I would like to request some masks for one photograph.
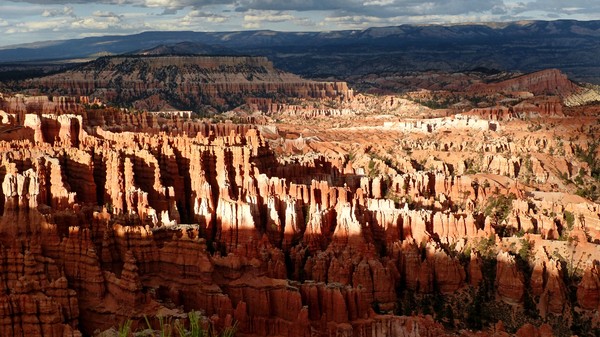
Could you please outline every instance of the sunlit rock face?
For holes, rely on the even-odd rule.
[[[236,122],[212,123],[177,115],[163,115],[110,108],[87,98],[59,98],[4,97],[0,132],[0,284],[0,334],[10,336],[86,336],[115,327],[129,318],[143,328],[144,318],[199,309],[218,330],[236,323],[240,334],[258,336],[442,336],[470,335],[469,328],[481,335],[552,335],[564,324],[592,323],[599,304],[597,249],[600,206],[567,181],[578,180],[592,187],[595,167],[581,155],[595,149],[586,137],[595,130],[590,117],[568,117],[579,109],[545,114],[565,123],[560,126],[522,121],[516,104],[507,109],[487,107],[461,111],[429,109],[399,98],[340,94],[345,88],[329,89],[332,84],[321,84],[320,92],[268,111],[273,117],[238,114]],[[538,91],[564,81],[551,71],[546,84],[519,78],[501,86],[531,92],[535,101]],[[325,101],[343,114],[322,113]],[[570,132],[579,132],[579,138],[564,136]],[[268,67],[258,58],[255,66]]]

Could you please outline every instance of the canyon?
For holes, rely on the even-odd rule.
[[[236,324],[239,336],[549,336],[592,335],[599,332],[600,274],[598,270],[600,230],[600,165],[597,140],[600,124],[594,105],[580,97],[588,91],[555,69],[472,84],[464,90],[422,90],[400,95],[355,94],[346,83],[309,81],[277,70],[264,58],[153,57],[100,59],[78,70],[26,81],[21,85],[25,94],[0,95],[0,285],[0,336],[93,336],[109,332],[130,318],[135,329],[145,329],[145,318],[178,317],[197,309],[219,330]],[[204,119],[186,115],[149,113],[148,108],[172,107],[160,85],[174,83],[179,100],[206,94],[202,105],[226,104],[228,112]],[[118,74],[107,74],[130,64],[120,88],[112,87]],[[108,104],[118,96],[138,106],[131,110]],[[423,102],[438,102],[450,97],[458,103],[432,109]],[[156,69],[175,69],[172,80],[161,80]],[[151,67],[145,80],[139,80],[141,64]],[[191,71],[195,64],[205,72]]]

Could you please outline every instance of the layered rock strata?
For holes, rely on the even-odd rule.
[[[249,98],[281,98],[285,97],[347,100],[353,98],[353,91],[343,82],[319,82],[305,80],[295,75],[277,70],[265,57],[213,56],[120,56],[118,57],[105,57],[66,72],[32,80],[22,84],[26,87],[47,93],[58,90],[72,96],[88,96],[99,97],[104,101],[135,106],[140,109],[159,110],[164,109],[171,110],[175,107],[198,110],[200,108],[233,108],[245,103]]]
[[[501,226],[541,232],[527,236],[540,245],[563,225],[533,210],[516,187],[493,180],[486,182],[474,175],[450,174],[450,168],[433,159],[428,162],[438,168],[377,176],[359,174],[342,159],[323,156],[279,159],[254,126],[189,122],[186,133],[172,131],[181,120],[163,121],[149,115],[133,116],[114,110],[104,115],[90,109],[83,114],[25,115],[23,128],[2,135],[0,162],[2,187],[0,230],[2,273],[0,330],[8,335],[73,336],[93,334],[129,317],[139,321],[168,307],[201,310],[220,328],[233,320],[239,322],[240,333],[252,335],[309,336],[315,332],[343,336],[415,335],[442,336],[444,328],[421,316],[401,317],[390,314],[412,310],[399,304],[401,297],[409,293],[419,296],[448,296],[473,287],[491,286],[500,303],[517,308],[524,304],[530,291],[542,316],[559,315],[576,305],[587,311],[598,307],[598,264],[587,265],[574,301],[569,298],[563,279],[565,268],[550,253],[537,257],[530,275],[520,267],[521,252],[500,241]],[[518,177],[519,159],[490,154],[481,158],[487,170]],[[571,205],[567,208],[539,204],[558,212],[577,211],[591,228],[600,210],[595,206]],[[511,208],[503,221],[492,212],[476,212],[476,207],[497,199],[506,195]],[[543,167],[539,161],[531,167],[543,179]]]

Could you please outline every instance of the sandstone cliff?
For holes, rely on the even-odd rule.
[[[212,56],[121,56],[119,57],[105,57],[65,72],[31,80],[22,84],[26,87],[44,93],[64,92],[71,96],[92,96],[111,103],[130,106],[146,110],[170,110],[177,109],[203,111],[231,109],[243,104],[250,98],[332,98],[338,100],[352,99],[353,93],[344,82],[319,82],[305,80],[295,75],[277,70],[265,57]]]
[[[469,91],[490,93],[499,92],[530,92],[536,95],[557,95],[562,97],[566,97],[580,90],[577,85],[569,80],[566,75],[557,69],[547,69],[523,75],[499,82],[483,84],[476,84],[471,87]]]

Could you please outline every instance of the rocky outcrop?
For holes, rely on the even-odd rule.
[[[496,121],[483,119],[486,117],[485,114],[479,119],[480,115],[476,113],[468,113],[464,115],[458,114],[450,117],[426,119],[410,120],[399,122],[388,122],[384,123],[384,128],[396,128],[403,131],[410,132],[420,132],[429,133],[446,130],[457,129],[466,129],[481,130],[500,131],[500,126]]]
[[[502,121],[511,119],[515,117],[514,114],[513,109],[505,106],[494,106],[496,107],[482,108],[476,108],[469,111],[464,114],[471,116],[476,116],[489,120]]]
[[[579,305],[583,308],[589,310],[598,310],[600,303],[600,276],[597,264],[593,264],[593,265],[586,269],[583,275],[583,277],[577,289],[577,300]]]
[[[279,71],[265,57],[217,56],[122,56],[118,57],[105,57],[66,72],[28,81],[25,85],[33,89],[44,91],[62,90],[72,96],[100,96],[103,101],[132,104],[139,109],[160,110],[173,110],[173,107],[201,109],[231,109],[244,103],[247,98],[262,97],[331,98],[342,100],[352,99],[353,93],[344,82],[318,82],[305,80],[295,75]]]
[[[521,92],[525,91],[530,92],[536,95],[558,95],[564,97],[571,95],[579,90],[578,86],[569,80],[566,75],[557,69],[547,69],[523,75],[499,82],[483,84],[483,83],[476,84],[470,87],[470,91],[475,92],[483,92],[487,93],[500,92]]]
[[[508,303],[520,303],[523,298],[525,290],[525,282],[523,274],[517,267],[515,260],[515,258],[506,252],[500,252],[497,257],[496,283],[498,294],[502,299]]]
[[[559,261],[548,259],[542,254],[538,254],[531,277],[531,287],[533,296],[539,296],[538,307],[541,316],[545,317],[549,314],[561,314],[565,311],[565,307],[568,303],[567,297],[568,293],[567,289],[564,283],[564,278],[562,266]]]
[[[546,273],[545,277],[546,281],[544,292],[541,294],[540,303],[540,312],[543,317],[546,313],[561,314],[565,311],[565,307],[568,302],[567,298],[568,294],[567,288],[564,283],[564,272],[559,261],[551,260],[546,264]]]
[[[548,97],[529,99],[513,106],[512,109],[514,112],[515,116],[522,118],[549,117],[555,117],[564,116],[563,109],[563,104],[558,96],[550,96]]]
[[[73,113],[80,113],[85,109],[76,98],[67,96],[33,96],[15,95],[13,96],[0,96],[0,110],[4,110],[7,114],[13,114],[17,117],[15,121],[18,125],[24,122],[26,114],[48,114],[57,115]]]

